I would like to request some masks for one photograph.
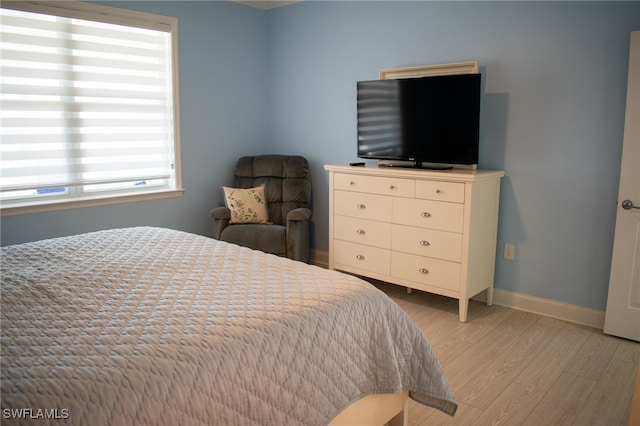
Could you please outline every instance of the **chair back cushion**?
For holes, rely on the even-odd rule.
[[[298,156],[272,155],[261,155],[259,156],[247,156],[239,159],[236,166],[234,185],[239,188],[250,188],[265,185],[266,191],[268,214],[268,221],[275,224],[284,225],[289,211],[299,207],[310,208],[311,184],[308,161],[304,157]]]

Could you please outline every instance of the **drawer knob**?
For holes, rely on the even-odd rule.
[[[357,204],[356,208],[357,207],[359,209],[365,209],[366,207],[366,205],[362,204]]]
[[[441,190],[440,189],[436,189],[435,193],[436,191],[436,194],[441,194]]]
[[[422,212],[421,215],[422,217],[427,218],[431,217],[431,214],[427,212]]]
[[[356,255],[356,258],[359,260],[363,260],[366,258],[362,255]]]
[[[430,243],[428,241],[424,240],[422,240],[421,242],[420,240],[420,245],[425,246],[430,246]]]
[[[355,232],[360,235],[364,235],[365,233],[366,232],[362,229],[359,229]]]
[[[429,270],[425,268],[421,268],[418,270],[420,273],[427,274],[429,273]]]
[[[394,185],[390,185],[390,187],[388,187],[392,190],[396,188],[395,187]]]
[[[355,185],[355,182],[354,181],[350,181],[349,184],[350,185]]]

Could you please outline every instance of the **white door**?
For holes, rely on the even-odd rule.
[[[640,31],[633,31],[631,35],[631,46],[629,64],[626,111],[621,169],[614,242],[608,297],[605,319],[604,332],[610,334],[634,340],[640,341]]]

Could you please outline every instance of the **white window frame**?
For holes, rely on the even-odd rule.
[[[142,12],[74,1],[53,1],[41,2],[3,1],[0,7],[4,8],[74,18],[96,21],[113,24],[146,28],[169,32],[171,35],[172,63],[174,155],[174,175],[171,185],[160,188],[144,188],[138,191],[129,193],[115,192],[102,192],[91,195],[83,194],[82,198],[69,197],[59,198],[54,196],[35,199],[31,198],[22,201],[0,202],[0,216],[7,216],[115,204],[156,199],[172,198],[181,196],[184,191],[182,187],[181,165],[178,74],[178,39],[177,18],[158,15]]]

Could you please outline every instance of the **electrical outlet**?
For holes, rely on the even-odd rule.
[[[504,246],[504,256],[503,254],[504,259],[510,260],[514,260],[515,258],[515,245],[513,244],[505,243]]]

